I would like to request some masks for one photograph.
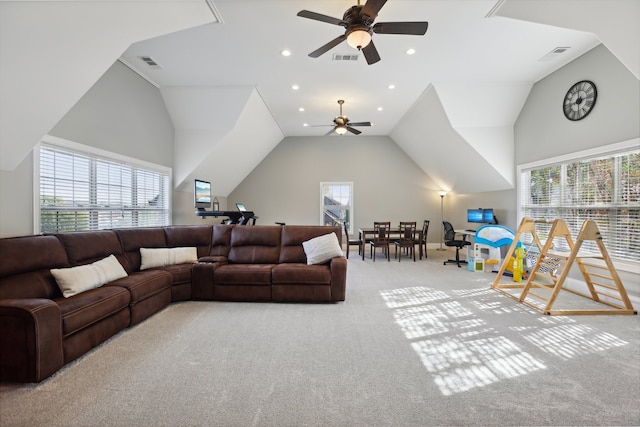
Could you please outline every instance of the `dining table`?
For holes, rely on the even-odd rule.
[[[367,239],[367,235],[375,236],[375,229],[372,227],[365,227],[361,228],[358,228],[359,238],[361,242],[361,248],[362,260],[366,259],[365,258],[365,247],[368,242]],[[401,230],[400,227],[392,227],[387,231],[389,231],[390,243],[394,237],[400,238],[401,234]],[[422,229],[416,229],[416,244],[422,240]],[[419,244],[419,259],[422,259],[423,253],[423,245]]]

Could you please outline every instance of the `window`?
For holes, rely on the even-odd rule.
[[[559,161],[542,162],[534,166],[519,168],[519,190],[520,216],[550,220],[561,218],[565,220],[575,241],[585,219],[590,219],[595,221],[602,235],[604,244],[611,258],[616,260],[637,262],[640,257],[640,151],[636,142],[621,150],[617,149]],[[594,242],[585,242],[584,250],[596,249]],[[549,223],[548,228],[538,227],[544,232],[551,228]],[[569,250],[569,248],[556,248],[562,250]]]
[[[162,166],[153,165],[65,141],[59,141],[55,144],[43,141],[37,149],[35,191],[38,207],[34,223],[37,233],[46,233],[80,231],[128,227],[141,227],[170,225],[170,169]]]
[[[320,204],[321,208],[320,217],[321,224],[326,225],[337,225],[342,227],[344,221],[346,222],[349,233],[353,233],[352,225],[351,221],[353,217],[353,182],[320,182]]]

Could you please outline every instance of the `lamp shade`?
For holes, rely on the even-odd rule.
[[[344,135],[347,131],[347,128],[345,126],[341,125],[335,128],[335,132],[340,135]]]
[[[370,43],[371,39],[371,35],[369,31],[364,29],[357,29],[350,32],[347,36],[347,43],[352,47],[356,49],[360,50],[365,47]]]

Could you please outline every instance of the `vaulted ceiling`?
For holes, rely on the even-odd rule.
[[[342,43],[317,59],[306,55],[345,31],[341,27],[296,16],[303,9],[339,18],[356,0],[241,0],[79,1],[0,1],[0,170],[12,170],[107,69],[118,59],[159,88],[176,130],[174,170],[175,187],[179,188],[195,176],[206,177],[216,170],[214,178],[221,195],[229,194],[284,137],[322,136],[332,128],[314,125],[330,125],[339,112],[337,99],[345,99],[344,112],[353,121],[371,121],[374,126],[359,128],[366,135],[389,135],[428,174],[445,188],[466,192],[506,189],[513,185],[513,126],[533,84],[602,42],[636,77],[640,77],[640,58],[638,53],[640,2],[633,0],[580,1],[574,0],[387,0],[375,22],[429,21],[429,28],[425,36],[374,34],[373,39],[382,61],[369,66],[359,52]],[[456,151],[457,161],[473,161],[477,178],[463,176],[465,172],[454,169],[440,146],[424,142],[444,139]],[[356,56],[356,60],[336,60],[334,54]],[[150,57],[159,65],[151,68],[141,57]],[[549,54],[557,48],[566,48],[561,54]],[[190,157],[193,148],[204,155]],[[280,55],[286,48],[292,55]]]

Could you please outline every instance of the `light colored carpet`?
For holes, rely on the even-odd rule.
[[[493,273],[473,273],[441,262],[453,253],[429,251],[429,260],[393,262],[361,260],[355,255],[349,260],[346,302],[335,304],[303,304],[190,302],[176,303],[141,324],[123,332],[38,385],[1,384],[0,388],[0,426],[407,426],[458,425],[640,425],[640,322],[637,316],[544,316],[489,288],[494,277]]]

